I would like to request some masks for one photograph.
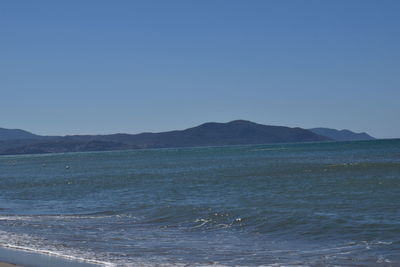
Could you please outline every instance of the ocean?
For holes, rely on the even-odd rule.
[[[388,140],[237,146],[142,150],[34,155],[0,156],[0,247],[53,256],[106,266],[400,266],[400,139]]]

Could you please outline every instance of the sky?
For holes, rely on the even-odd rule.
[[[400,138],[400,0],[306,0],[302,1],[292,0],[181,0],[105,1],[97,0],[39,1],[5,0],[0,2],[0,127],[24,129],[41,135],[94,134],[155,132],[189,128],[208,121],[227,122],[238,118],[264,124],[306,128],[325,127],[365,132],[379,138]]]

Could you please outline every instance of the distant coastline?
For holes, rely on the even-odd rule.
[[[365,133],[355,133],[349,130],[339,130],[324,128],[305,129],[297,127],[293,128],[289,127],[264,125],[244,120],[237,120],[225,123],[208,122],[188,129],[156,133],[125,134],[93,135],[49,136],[42,136],[18,129],[6,129],[0,128],[0,155],[31,154],[75,152],[125,150],[131,149],[156,148],[193,147],[210,146],[241,145],[260,144],[289,143],[335,141],[373,140],[375,138]]]

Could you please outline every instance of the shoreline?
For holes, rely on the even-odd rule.
[[[12,263],[0,262],[0,267],[23,267],[25,266],[17,265]]]
[[[0,267],[95,267],[104,266],[104,265],[87,262],[69,259],[52,255],[37,252],[27,251],[20,249],[1,247],[0,245]]]

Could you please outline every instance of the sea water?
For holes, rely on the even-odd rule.
[[[278,266],[282,265],[317,266],[400,266],[400,140],[390,140],[214,147],[36,155],[0,156],[0,246],[20,249],[113,266],[214,266]]]

